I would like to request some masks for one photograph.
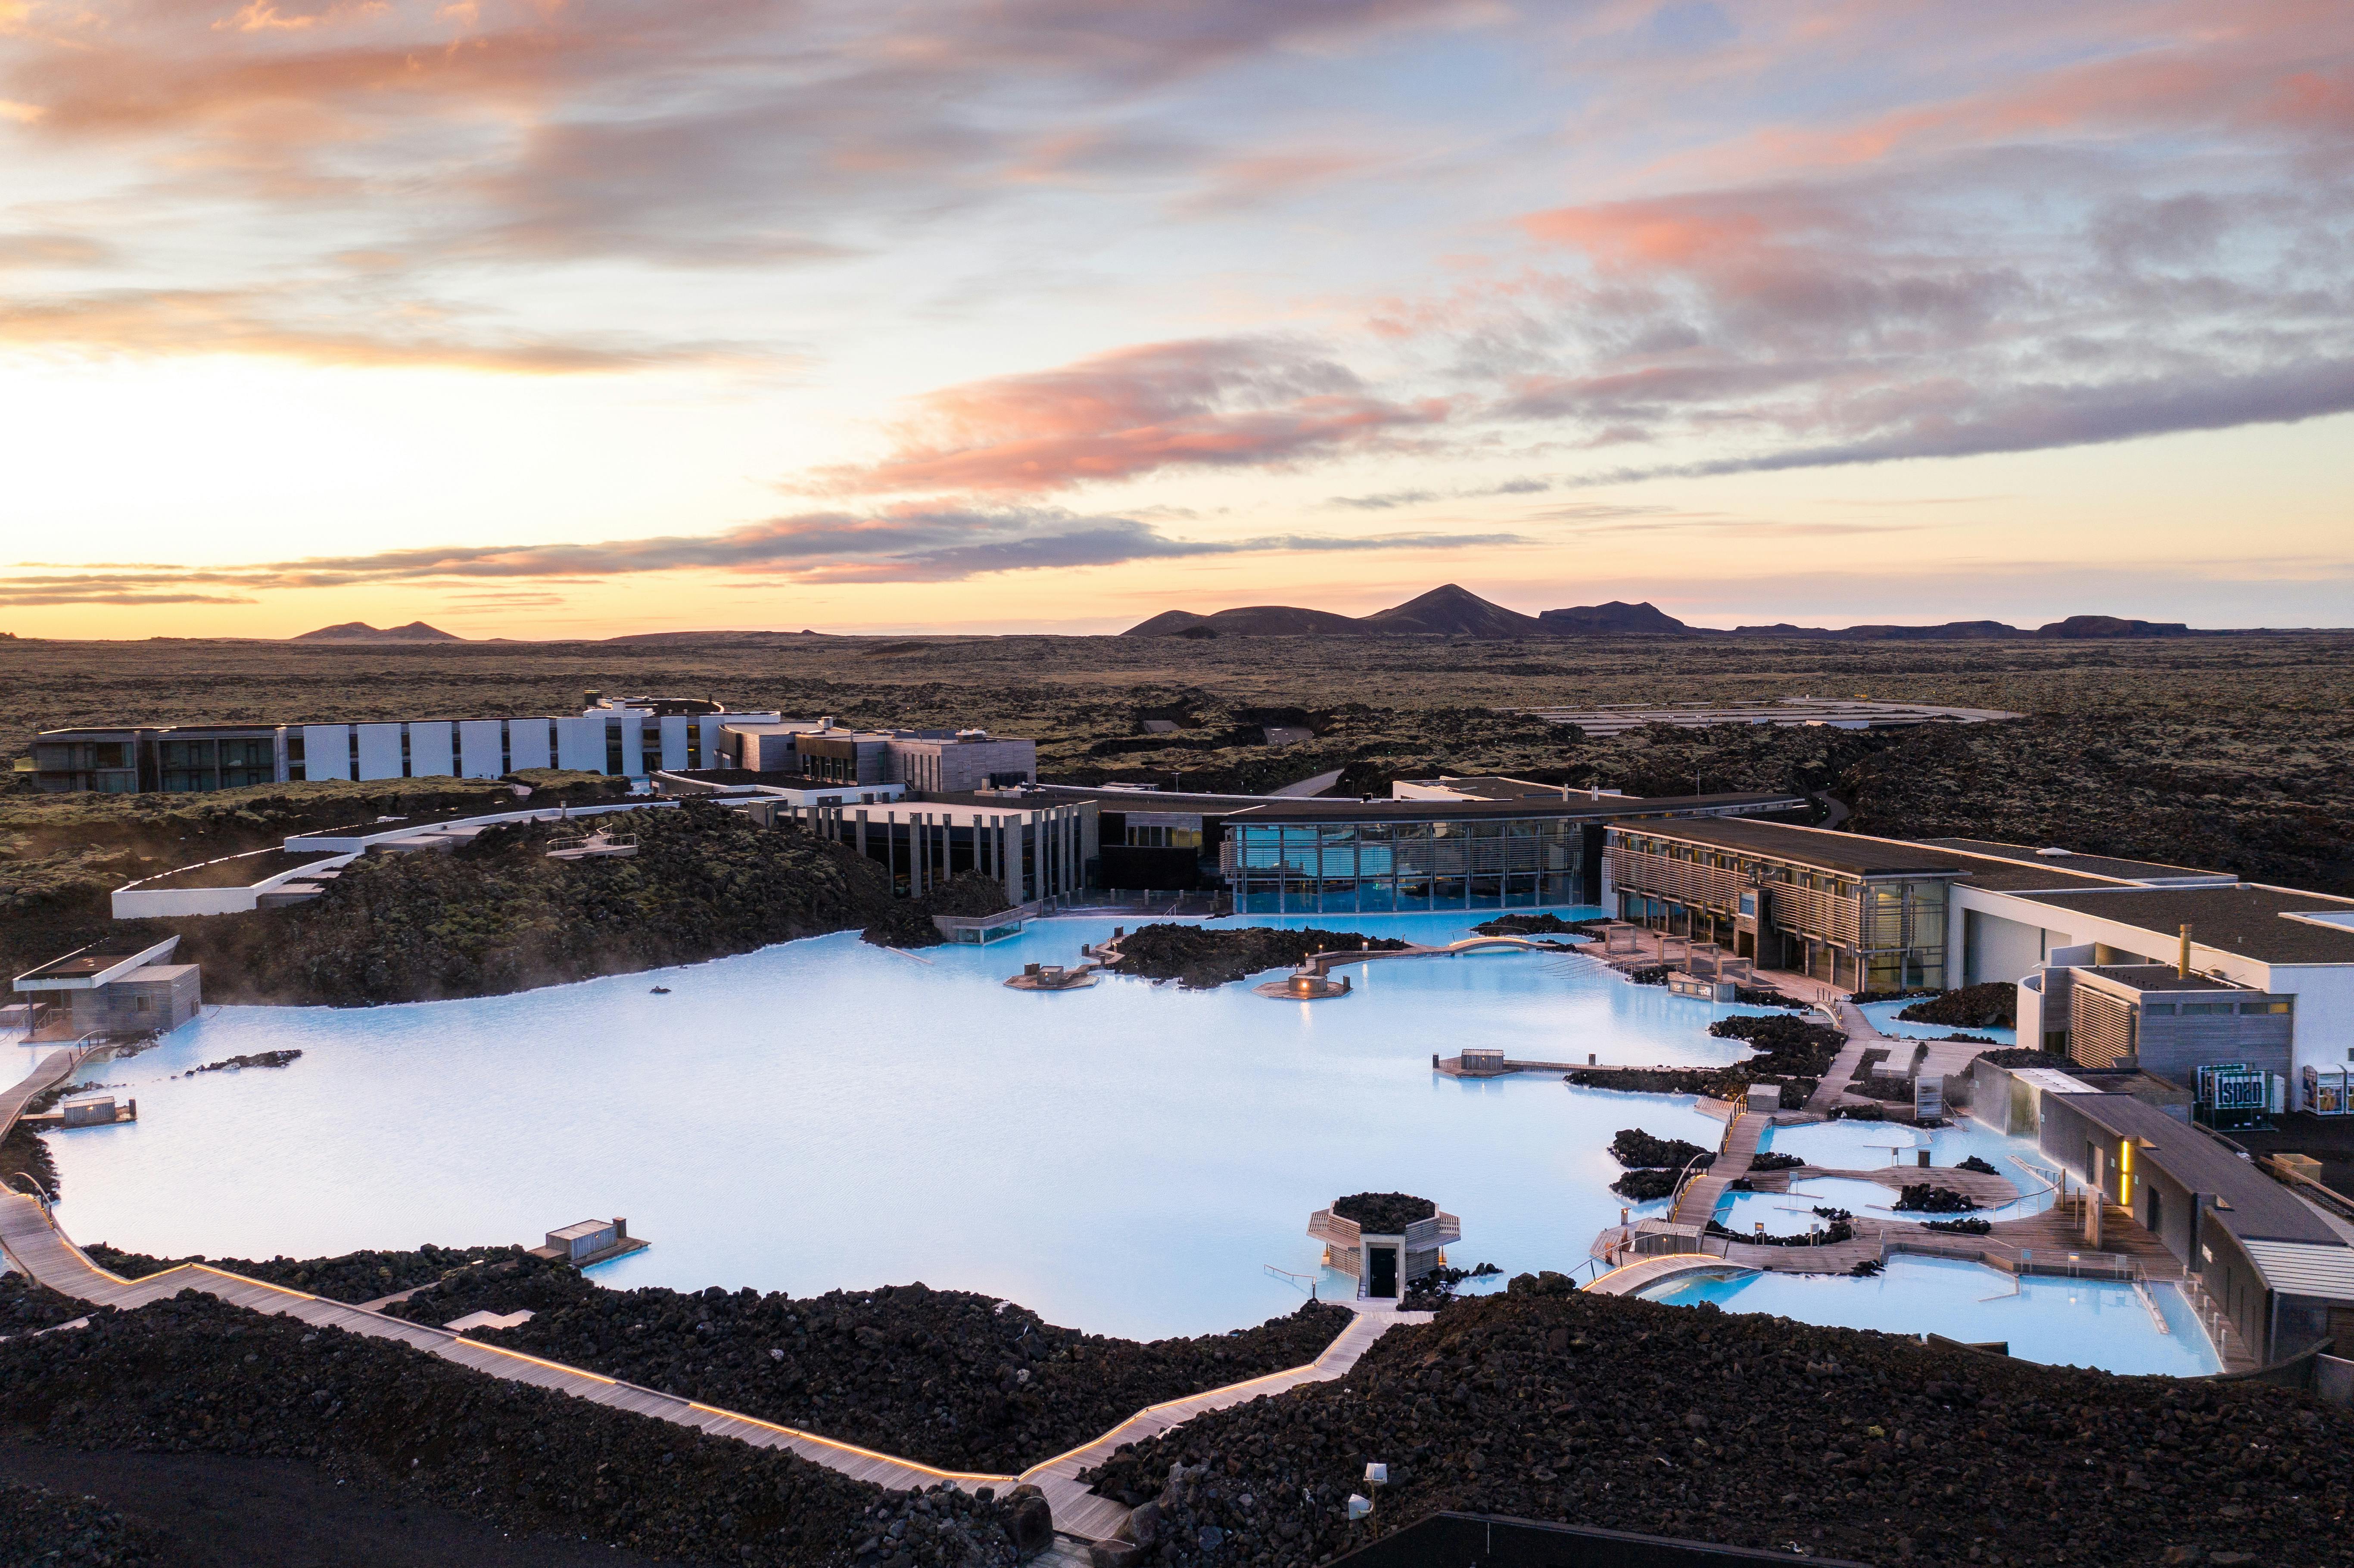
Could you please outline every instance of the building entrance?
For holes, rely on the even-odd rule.
[[[1371,1249],[1369,1259],[1371,1266],[1371,1277],[1368,1293],[1372,1298],[1394,1298],[1397,1296],[1398,1248],[1384,1246]]]

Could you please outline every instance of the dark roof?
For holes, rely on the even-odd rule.
[[[2179,975],[2171,965],[2154,963],[2147,965],[2089,966],[2077,972],[2095,975],[2141,991],[2235,991],[2262,996],[2261,992],[2246,993],[2245,989],[2202,974]]]
[[[2181,924],[2190,923],[2195,945],[2273,964],[2354,964],[2354,931],[2280,917],[2289,913],[2354,913],[2354,901],[2323,895],[2250,885],[2227,886],[2121,887],[2105,891],[2020,893],[2015,895],[2031,901],[2111,920],[2153,933],[2160,951],[2171,951]]]
[[[1489,800],[1516,800],[1534,796],[1560,798],[1563,787],[1500,776],[1475,776],[1471,777],[1438,777],[1402,781],[1410,784],[1446,789]],[[1584,790],[1573,790],[1582,795]]]
[[[1613,823],[1635,831],[1857,875],[1902,874],[1957,874],[1970,869],[1965,858],[1909,842],[1776,823],[1725,819],[1695,819],[1668,822]]]
[[[1997,892],[2014,893],[2040,890],[2065,891],[2084,890],[2120,885],[2112,878],[2082,871],[2062,871],[2056,863],[2021,863],[1985,859],[1967,859],[1968,885]]]
[[[313,850],[298,852],[272,849],[175,869],[128,885],[143,890],[245,887],[281,873],[340,858],[339,853]]]
[[[157,947],[162,942],[175,939],[114,934],[89,947],[69,953],[16,977],[19,981],[38,979],[61,980],[86,979]]]
[[[810,781],[802,774],[778,769],[765,772],[737,768],[659,769],[659,774],[719,786],[745,786],[767,784],[785,788],[793,788]]]
[[[2128,1095],[2069,1094],[2048,1097],[2075,1110],[2114,1136],[2147,1141],[2133,1158],[2161,1170],[2190,1191],[2221,1196],[2232,1207],[2214,1210],[2214,1216],[2235,1236],[2333,1245],[2344,1245],[2338,1234],[2285,1189],[2206,1134]]]
[[[2072,853],[2062,855],[2045,855],[2036,847],[1961,838],[1934,838],[1917,842],[2001,860],[2027,863],[2043,868],[2071,871],[2086,874],[2131,881],[2194,877],[2232,878],[2234,874],[2116,857]]]
[[[1607,821],[1625,817],[1700,811],[1741,807],[1770,810],[1804,809],[1808,803],[1803,797],[1779,794],[1720,794],[1663,798],[1603,796],[1597,799],[1575,790],[1565,801],[1556,793],[1508,800],[1404,800],[1384,798],[1368,800],[1343,798],[1270,799],[1263,804],[1225,811],[1229,818],[1246,823],[1343,821],[1419,821],[1532,818],[1572,819]]]

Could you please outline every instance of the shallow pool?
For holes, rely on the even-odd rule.
[[[2020,1201],[1980,1213],[1987,1218],[2010,1218],[2041,1213],[2054,1198],[2053,1171],[2033,1139],[2007,1136],[1973,1118],[1962,1116],[1943,1128],[1921,1129],[1899,1123],[1845,1120],[1766,1129],[1759,1148],[1799,1155],[1812,1165],[1828,1169],[1865,1170],[1892,1165],[1917,1167],[1917,1150],[1928,1150],[1932,1167],[1951,1167],[1974,1155],[1994,1165],[1998,1173],[2009,1179],[2022,1194]]]
[[[1071,962],[1113,922],[1057,918],[1005,943],[902,955],[837,934],[715,962],[496,998],[355,1010],[221,1008],[143,1055],[95,1069],[140,1098],[139,1123],[53,1137],[71,1234],[145,1251],[247,1256],[524,1239],[584,1216],[621,1214],[653,1247],[598,1271],[607,1284],[748,1285],[801,1293],[917,1279],[1020,1299],[1061,1323],[1127,1336],[1208,1331],[1258,1320],[1301,1298],[1264,1266],[1311,1273],[1320,1250],[1304,1233],[1310,1213],[1339,1194],[1367,1189],[1416,1192],[1462,1217],[1465,1240],[1448,1260],[1518,1270],[1573,1267],[1619,1211],[1606,1143],[1624,1126],[1714,1147],[1723,1129],[1681,1098],[1571,1089],[1551,1075],[1463,1083],[1433,1075],[1429,1058],[1483,1044],[1537,1059],[1714,1065],[1748,1054],[1705,1026],[1733,1011],[1628,984],[1589,959],[1509,952],[1354,966],[1355,996],[1312,1003],[1268,1000],[1238,984],[1203,993],[1117,979],[1066,995],[1015,992],[999,983],[1027,961]],[[1460,938],[1481,915],[1324,917],[1320,924],[1430,942]],[[305,1053],[290,1068],[174,1076],[207,1061],[284,1047]]]
[[[1928,1024],[1900,1020],[1896,1015],[1920,998],[1865,1004],[1859,1009],[1881,1033],[1902,1038],[1939,1041],[1957,1033],[1990,1038],[2004,1045],[2015,1044],[2016,1030],[2005,1027],[1959,1028],[1949,1025]]]
[[[2093,1367],[2117,1372],[2201,1375],[2221,1369],[2188,1304],[2172,1286],[2144,1287],[2030,1277],[2020,1278],[1973,1263],[1901,1255],[1891,1258],[1883,1274],[1870,1279],[1766,1274],[1674,1283],[1645,1295],[1650,1299],[1683,1305],[1712,1303],[1727,1311],[1771,1313],[1812,1323],[1914,1335],[1935,1333],[1967,1342],[2008,1341],[2010,1355],[2041,1362]]]

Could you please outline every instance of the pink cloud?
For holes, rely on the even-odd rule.
[[[998,377],[942,389],[920,398],[915,417],[896,429],[895,450],[875,463],[822,470],[828,487],[864,493],[941,492],[1034,493],[1084,482],[1122,480],[1169,468],[1276,465],[1375,444],[1402,431],[1441,422],[1449,411],[1444,399],[1396,402],[1369,395],[1345,367],[1297,346],[1270,341],[1206,340],[1140,345],[1103,355],[1060,369]]]

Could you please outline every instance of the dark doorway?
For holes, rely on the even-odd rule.
[[[1397,1295],[1398,1254],[1394,1247],[1382,1246],[1372,1249],[1371,1259],[1372,1269],[1369,1294],[1373,1298],[1394,1298]]]

